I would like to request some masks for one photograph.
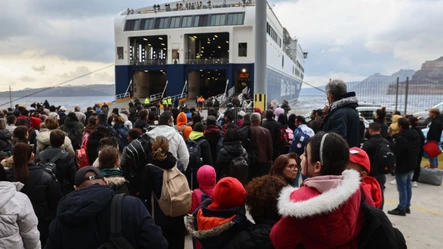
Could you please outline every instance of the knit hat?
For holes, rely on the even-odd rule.
[[[213,193],[212,199],[212,203],[208,207],[209,209],[216,210],[222,210],[231,209],[231,208],[244,206],[246,194],[246,191],[241,183],[235,178],[229,177],[225,177],[220,180],[215,187]]]
[[[350,147],[350,161],[359,165],[363,167],[369,173],[371,169],[370,160],[366,152],[360,148],[356,147],[352,147],[351,149]]]
[[[38,128],[42,122],[43,121],[39,118],[35,117],[31,117],[30,122],[32,128]]]

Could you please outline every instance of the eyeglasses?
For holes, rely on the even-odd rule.
[[[291,164],[286,166],[288,167],[288,168],[292,170],[298,167],[297,166],[296,164]]]

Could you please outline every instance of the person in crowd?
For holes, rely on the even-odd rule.
[[[28,130],[26,126],[18,126],[14,131],[12,137],[12,144],[14,145],[19,142],[21,142],[28,143],[29,133],[28,135]]]
[[[429,130],[427,134],[426,139],[427,143],[433,142],[440,146],[441,136],[443,128],[443,125],[441,120],[439,116],[440,116],[440,110],[437,108],[431,108],[429,111],[429,118],[431,121],[428,125]],[[429,158],[430,166],[432,168],[438,168],[438,156],[431,158]]]
[[[388,129],[389,136],[393,137],[395,135],[400,132],[399,131],[398,121],[401,117],[402,119],[401,113],[399,111],[395,111],[392,116],[392,122]]]
[[[281,153],[280,133],[281,125],[275,120],[274,119],[274,112],[271,110],[267,110],[266,113],[266,120],[263,124],[263,127],[269,130],[272,138],[273,155],[272,160],[275,160]]]
[[[312,110],[312,111],[309,118],[310,120],[307,124],[310,128],[312,124],[312,123],[315,119],[316,114],[316,110]]]
[[[124,127],[125,127],[129,130],[133,128],[133,123],[130,118],[130,117],[132,118],[130,113],[126,110],[122,110],[120,113],[120,116],[122,116],[124,120]]]
[[[216,166],[218,180],[224,177],[229,176],[237,178],[241,182],[245,185],[247,181],[249,172],[248,165],[248,155],[246,149],[242,145],[242,139],[239,133],[236,129],[232,129],[227,131],[223,140],[223,146],[218,153],[217,157]],[[234,167],[231,171],[231,166],[234,162],[234,159],[241,161],[247,165],[241,165]],[[244,168],[237,168],[242,167]]]
[[[287,115],[291,109],[287,100],[285,99],[283,99],[282,103],[281,108],[284,109],[284,114]]]
[[[290,114],[288,117],[288,127],[293,131],[297,128],[295,124],[296,116],[296,114]]]
[[[274,117],[277,122],[279,117],[281,114],[284,114],[284,109],[279,107],[277,107],[274,111]]]
[[[386,107],[382,107],[381,109],[377,109],[374,121],[380,124],[380,135],[384,138],[390,140],[391,138],[389,135],[388,129],[389,129],[388,125],[386,123],[386,115],[387,115],[386,111]]]
[[[217,160],[217,146],[220,140],[223,136],[223,134],[218,126],[216,122],[216,117],[212,116],[208,116],[206,121],[207,125],[204,131],[204,138],[208,141],[210,148],[211,154],[211,158],[215,161],[216,158]]]
[[[18,143],[14,146],[13,153],[14,168],[7,170],[7,179],[11,182],[19,182],[25,185],[20,191],[29,197],[38,220],[38,229],[40,233],[40,239],[42,246],[44,246],[48,237],[49,225],[55,217],[58,204],[62,196],[61,188],[56,179],[51,173],[41,167],[34,164],[34,155],[30,146],[24,143]]]
[[[225,177],[218,182],[213,191],[212,199],[205,200],[199,208],[192,215],[187,217],[187,227],[190,234],[198,240],[202,244],[203,248],[208,249],[222,248],[228,243],[240,232],[248,229],[250,223],[246,217],[245,202],[246,192],[243,186],[237,179],[230,177]]]
[[[213,105],[213,106],[217,112],[219,111],[220,103],[218,99],[216,97]]]
[[[294,138],[294,132],[288,126],[288,119],[286,114],[280,114],[277,121],[279,122],[281,126],[280,131],[280,153],[285,154],[289,152],[289,150]]]
[[[341,135],[348,143],[349,147],[359,146],[360,139],[359,122],[360,122],[359,115],[356,109],[358,105],[358,100],[356,97],[354,92],[347,93],[347,86],[342,80],[333,80],[326,85],[327,98],[329,103],[329,110],[327,115],[323,121],[322,128],[324,132],[334,132]]]
[[[412,196],[412,175],[416,167],[416,165],[420,151],[420,141],[419,134],[414,130],[410,129],[408,120],[404,118],[399,118],[398,123],[399,133],[395,134],[393,138],[395,144],[394,151],[396,157],[395,180],[396,178],[397,189],[399,193],[399,205],[395,209],[388,211],[389,214],[394,215],[405,216],[410,213],[411,200]]]
[[[349,148],[346,141],[341,135],[334,133],[319,133],[310,139],[305,152],[301,157],[302,174],[309,177],[299,189],[290,187],[283,189],[280,195],[278,204],[279,214],[284,216],[273,226],[270,237],[275,248],[357,248],[359,233],[363,226],[364,215],[361,209],[361,199],[365,198],[368,205],[374,205],[370,197],[360,190],[360,180],[359,173],[353,170],[345,170],[349,161]]]
[[[119,146],[118,139],[115,137],[105,137],[100,140],[98,150],[98,155],[97,159],[93,162],[92,166],[97,167],[99,167],[99,156],[101,151],[104,147],[109,146],[116,148],[118,150],[119,150]]]
[[[193,130],[195,125],[195,124],[200,123],[202,123],[202,119],[203,120],[199,112],[195,112],[194,114],[193,112],[192,118],[192,122],[193,123],[189,124],[192,128]]]
[[[70,112],[64,120],[64,125],[61,126],[60,129],[68,134],[68,136],[71,141],[73,149],[76,150],[80,149],[80,146],[82,142],[84,126],[77,118],[76,114],[74,112]]]
[[[169,142],[169,149],[173,156],[182,162],[185,170],[187,168],[189,161],[189,153],[185,141],[181,135],[172,127],[174,122],[172,116],[171,112],[163,112],[160,116],[159,125],[147,133],[148,136],[154,139],[158,136],[163,136],[167,138]]]
[[[287,185],[295,187],[295,180],[299,170],[300,170],[300,160],[296,153],[291,153],[287,154],[283,154],[278,157],[275,161],[270,171],[269,175],[277,177],[280,177],[286,184]]]
[[[310,128],[313,130],[316,135],[320,130],[321,132],[321,128],[323,121],[322,109],[319,109],[315,111],[315,117],[311,124]]]
[[[209,108],[208,111],[208,117],[211,116],[215,117],[217,119],[219,115],[215,108]]]
[[[104,125],[98,124],[97,123],[95,130],[89,135],[87,144],[86,145],[86,151],[88,155],[89,161],[91,163],[95,162],[98,157],[98,153],[100,145],[100,140],[104,138],[106,135],[107,129]]]
[[[242,126],[244,122],[244,117],[246,114],[245,112],[241,110],[241,112],[240,110],[237,114],[238,118],[236,125],[239,127],[243,127]]]
[[[98,168],[86,166],[80,169],[77,173],[75,179],[75,190],[61,201],[57,210],[57,217],[51,225],[49,237],[47,244],[46,249],[69,248],[98,248],[109,240],[110,234],[112,200],[115,195],[114,190],[108,186],[106,181],[103,175]],[[161,229],[157,226],[140,199],[130,196],[124,196],[122,202],[121,214],[122,230],[122,237],[128,241],[135,248],[151,248],[168,249],[168,244],[161,232]]]
[[[0,151],[10,153],[10,152],[12,148],[12,137],[11,132],[7,129],[6,128],[6,122],[3,118],[3,120],[0,120]]]
[[[107,184],[113,188],[117,194],[122,193],[129,195],[129,192],[127,184],[127,180],[123,177],[123,173],[120,171],[119,166],[120,161],[119,158],[119,153],[118,149],[113,146],[105,145],[100,151],[99,158],[99,163],[98,167],[105,178]]]
[[[88,122],[83,132],[82,142],[87,138],[88,138],[91,133],[95,131],[96,125],[96,118],[95,116],[91,116],[88,120],[87,122]]]
[[[217,179],[216,170],[212,166],[208,165],[203,165],[197,172],[197,179],[199,187],[192,191],[192,203],[190,212],[188,212],[192,214],[198,207],[200,207],[203,201],[209,198],[212,198],[214,189],[216,184],[216,177]]]
[[[134,128],[128,131],[128,143],[130,143],[140,137],[143,133],[142,129]]]
[[[138,113],[138,117],[139,117],[136,122],[135,121],[134,127],[140,129],[144,129],[148,124],[148,110],[144,109]]]
[[[223,132],[226,133],[227,129],[227,126],[234,123],[235,115],[234,117],[234,112],[231,110],[226,110],[223,116],[222,122],[221,124],[223,128]]]
[[[250,140],[251,150],[250,157],[248,153],[248,156],[250,164],[248,177],[249,181],[250,179],[268,174],[271,167],[273,155],[273,142],[271,132],[267,129],[260,126],[261,122],[261,114],[254,112],[251,116],[251,126],[246,131],[246,135],[243,133],[243,136]]]
[[[205,100],[203,97],[204,96],[200,96],[197,100],[197,107],[199,108],[197,108],[200,113],[202,111]]]
[[[36,153],[38,153],[42,151],[50,146],[50,133],[55,130],[59,130],[59,126],[57,118],[53,116],[46,118],[44,125],[45,124],[46,128],[41,130],[39,134],[36,138],[37,144],[36,149]],[[68,152],[71,156],[75,156],[75,152],[72,145],[70,138],[66,135],[64,143],[61,148]]]
[[[119,115],[118,116],[114,116],[113,123],[113,128],[116,132],[116,136],[118,140],[119,146],[120,151],[122,151],[124,147],[128,145],[128,130],[129,130],[125,125],[125,121],[123,117]]]
[[[1,180],[0,183],[0,225],[2,228],[0,232],[0,248],[5,248],[30,249],[41,248],[40,238],[40,234],[37,228],[38,220],[36,216],[30,200],[26,195],[19,191],[23,188],[23,184],[19,182],[12,183]]]
[[[185,227],[183,221],[183,216],[171,217],[164,214],[160,208],[157,200],[160,199],[162,191],[162,182],[164,170],[168,170],[176,167],[180,170],[183,169],[183,165],[174,157],[169,148],[170,142],[166,137],[158,135],[154,140],[152,147],[152,162],[146,166],[142,173],[140,197],[145,201],[150,214],[152,214],[156,224],[161,227],[163,235],[169,243],[169,249],[184,248],[184,242]]]
[[[57,112],[56,107],[52,105],[52,106],[49,107],[49,112],[48,117],[55,117],[57,121],[58,120],[60,119],[58,112],[57,114]]]
[[[33,113],[30,118],[30,127],[28,131],[29,137],[29,143],[33,145],[37,144],[36,143],[36,138],[39,133],[41,129],[42,120],[38,117],[38,112],[33,112]]]
[[[157,113],[154,111],[150,111],[148,115],[148,126],[154,126],[158,124],[157,117]]]
[[[187,118],[185,113],[184,112],[180,112],[177,118],[177,123],[176,128],[186,141],[187,140],[188,140],[190,135],[193,130],[192,127],[187,125],[188,121],[187,123],[188,118]]]
[[[86,120],[87,122],[86,116],[85,114],[81,112],[80,106],[76,105],[74,108],[74,112],[76,116],[78,121],[85,125],[86,125]]]
[[[249,127],[251,125],[250,116],[251,118],[251,113],[246,113],[243,118],[243,122],[244,121],[241,126],[238,127],[240,128]]]
[[[73,188],[74,184],[75,174],[77,170],[74,158],[60,147],[64,144],[65,137],[65,133],[60,130],[56,130],[50,133],[50,138],[51,148],[46,149],[36,155],[35,160],[36,163],[46,163],[53,162],[56,166],[55,175],[59,184],[60,184],[63,196],[68,194],[74,190]]]
[[[366,194],[372,197],[372,201],[373,201],[376,208],[382,209],[382,191],[380,185],[377,180],[369,175],[371,169],[371,165],[369,157],[367,153],[362,149],[358,147],[351,147],[350,150],[350,160],[348,164],[347,169],[351,169],[359,172],[361,181],[361,185],[363,189],[367,192]]]
[[[195,142],[200,145],[201,156],[203,164],[204,165],[213,165],[213,161],[211,152],[211,148],[209,142],[205,139],[204,134],[204,128],[203,124],[199,122],[194,125],[194,129],[191,133],[189,137],[190,140]]]
[[[7,120],[6,129],[10,131],[11,133],[11,135],[17,126],[16,125],[17,119],[15,115],[9,115],[8,117],[7,115]]]
[[[367,154],[370,159],[370,171],[368,171],[369,176],[374,177],[379,184],[382,191],[382,201],[380,209],[383,209],[384,203],[384,193],[386,181],[386,176],[383,172],[379,172],[378,168],[379,169],[383,167],[382,165],[378,165],[377,158],[377,151],[383,142],[384,143],[390,146],[390,142],[381,135],[381,124],[378,122],[374,122],[369,125],[369,129],[368,131],[369,135],[369,139],[363,144],[362,148]]]
[[[414,117],[409,117],[409,121],[411,128],[417,132],[419,136],[420,142],[420,150],[416,163],[416,165],[412,179],[412,187],[418,187],[418,179],[420,175],[421,167],[421,163],[424,153],[423,147],[425,142],[425,138],[423,133],[421,129],[417,127],[418,123],[418,118]]]
[[[245,203],[255,223],[250,225],[248,229],[240,232],[223,248],[226,249],[275,249],[274,248],[269,235],[274,224],[281,218],[278,212],[277,202],[280,192],[287,184],[279,177],[266,175],[252,180],[246,187],[247,196],[246,197]]]

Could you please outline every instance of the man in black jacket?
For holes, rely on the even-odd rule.
[[[100,171],[97,168],[88,166],[81,169],[77,172],[75,179],[76,190],[64,198],[59,204],[56,219],[51,223],[49,237],[45,249],[60,248],[96,248],[108,241],[110,236],[111,206],[112,199],[115,194],[111,187],[107,186],[107,183]],[[168,248],[168,244],[162,234],[161,230],[154,222],[143,203],[137,198],[129,196],[124,196],[122,206],[122,236],[135,248],[155,248],[164,249]]]
[[[55,164],[56,168],[54,169],[55,175],[61,187],[62,192],[63,196],[68,194],[74,190],[74,180],[77,169],[75,163],[74,159],[68,152],[64,151],[61,147],[64,143],[65,139],[65,133],[60,130],[55,130],[51,132],[50,137],[51,148],[48,148],[36,155],[35,160],[36,163],[40,162],[43,163],[49,163],[51,162]]]
[[[377,148],[383,143],[391,144],[387,140],[382,137],[381,132],[381,127],[380,123],[374,122],[369,125],[369,132],[368,130],[370,136],[368,140],[363,144],[362,149],[369,155],[371,165],[371,169],[369,175],[375,178],[378,182],[382,191],[382,204],[380,209],[383,209],[384,201],[384,192],[386,180],[386,175],[381,172],[378,172],[379,166],[377,163],[376,156]]]
[[[412,186],[414,187],[418,187],[418,183],[417,182],[420,175],[421,167],[421,162],[424,154],[423,145],[424,147],[425,138],[423,133],[421,129],[419,128],[417,128],[418,122],[418,118],[414,117],[411,117],[409,120],[410,126],[411,124],[411,129],[415,130],[418,134],[420,139],[420,151],[419,155],[417,159],[416,167],[412,178]]]
[[[443,127],[442,128],[442,123],[439,117],[441,111],[437,108],[431,108],[429,111],[429,117],[431,121],[428,126],[429,130],[427,134],[427,142],[436,142],[438,146],[440,143],[442,131]],[[438,168],[438,156],[431,158],[429,158],[430,166],[432,168]]]
[[[418,133],[416,131],[409,128],[409,121],[404,118],[398,119],[399,134],[394,135],[393,139],[395,144],[396,166],[395,175],[397,187],[399,194],[399,204],[397,208],[387,212],[390,214],[404,216],[408,213],[410,213],[411,200],[412,194],[412,174],[416,166],[417,158],[420,152],[420,141]]]
[[[262,126],[270,131],[272,139],[273,149],[273,156],[272,160],[275,160],[279,155],[280,157],[282,147],[281,145],[280,134],[280,130],[282,127],[280,123],[275,120],[274,119],[274,114],[272,110],[267,110],[266,113],[266,120],[263,124]]]
[[[358,105],[358,100],[356,97],[354,92],[347,93],[347,86],[342,80],[334,80],[326,85],[327,98],[330,106],[328,113],[323,122],[322,127],[323,131],[328,132],[334,132],[342,136],[348,143],[348,147],[360,147],[360,134],[359,127],[360,121],[358,113],[356,109]]]

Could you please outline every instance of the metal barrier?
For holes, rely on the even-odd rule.
[[[119,94],[115,96],[115,99],[118,100],[126,98],[131,97],[130,94],[130,92],[126,92],[126,93]]]

